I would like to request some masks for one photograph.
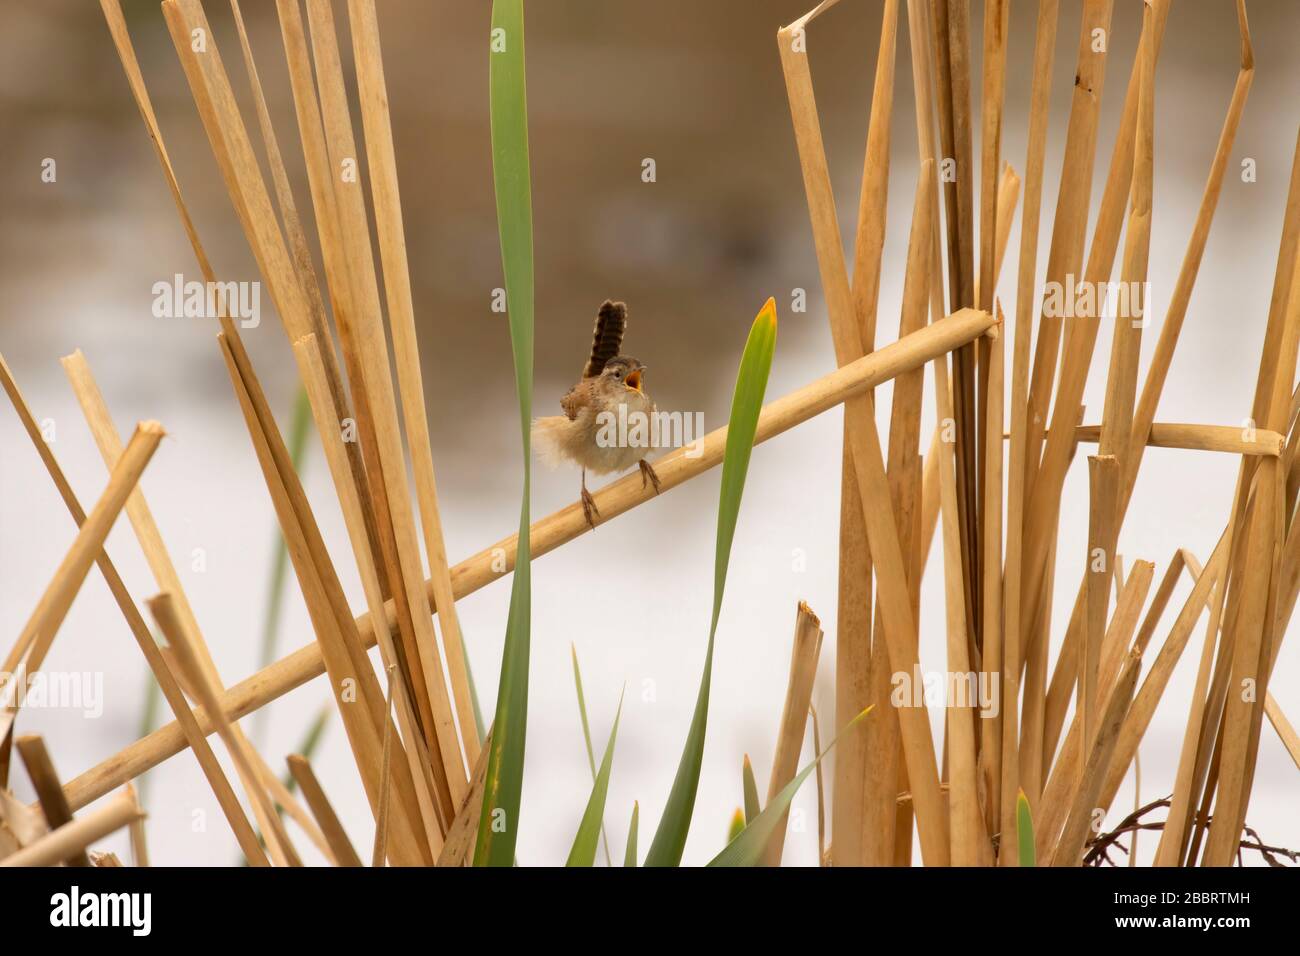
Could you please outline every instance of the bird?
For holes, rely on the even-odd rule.
[[[660,479],[645,457],[652,448],[656,405],[643,388],[646,365],[634,358],[620,354],[627,323],[626,303],[607,300],[598,309],[591,351],[579,381],[559,400],[563,415],[535,418],[531,437],[541,459],[554,468],[567,460],[582,468],[581,498],[585,520],[594,529],[599,512],[585,482],[587,471],[600,475],[624,471],[636,464],[641,471],[643,489],[649,481],[657,494],[660,490]]]

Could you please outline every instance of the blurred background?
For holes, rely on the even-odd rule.
[[[814,0],[663,0],[655,4],[573,1],[527,5],[528,73],[536,253],[536,414],[552,414],[585,360],[595,308],[607,296],[629,303],[627,351],[648,364],[647,387],[661,408],[703,413],[706,429],[723,425],[747,326],[767,295],[776,296],[782,326],[768,397],[784,394],[835,367],[774,35]],[[227,685],[256,671],[276,536],[275,517],[208,322],[152,317],[153,283],[197,270],[97,5],[81,0],[0,5],[0,346],[84,503],[96,499],[106,474],[57,359],[82,348],[124,435],[141,418],[159,418],[170,432],[142,484]],[[596,746],[605,739],[622,686],[627,689],[606,818],[612,851],[620,856],[633,801],[640,800],[643,850],[671,784],[698,687],[709,620],[718,475],[714,471],[535,562],[528,763],[518,859],[528,865],[563,861],[591,787],[570,669],[570,643],[579,651]],[[449,553],[453,563],[513,532],[517,522],[520,454],[508,329],[490,302],[502,281],[490,168],[487,98],[489,3],[378,0],[433,445]],[[841,422],[838,409],[758,448],[752,462],[719,633],[705,764],[686,863],[705,863],[723,844],[748,752],[765,791],[786,683],[796,601],[808,600],[826,632],[814,701],[832,735]],[[1158,420],[1237,424],[1250,412],[1295,137],[1297,4],[1249,0],[1257,73]],[[1159,62],[1149,356],[1193,221],[1239,64],[1233,3],[1175,3]],[[47,668],[105,674],[103,717],[56,710],[25,710],[20,730],[43,733],[65,780],[138,738],[149,676],[100,576],[92,571],[55,643]],[[123,0],[137,52],[184,194],[220,279],[258,278],[154,0]],[[0,634],[17,635],[76,530],[14,414],[0,415]],[[846,0],[809,28],[813,74],[845,241],[852,242],[882,5]],[[1152,449],[1146,457],[1119,551],[1156,562],[1158,574],[1181,545],[1207,560],[1229,510],[1238,463],[1228,456]],[[146,798],[154,863],[231,865],[239,855],[199,768],[186,751],[147,774]],[[877,344],[894,339],[917,163],[905,4],[899,31],[889,210]],[[313,228],[274,3],[246,0],[243,10],[300,208]],[[1171,791],[1203,629],[1198,627],[1140,750],[1143,803]],[[1266,725],[1248,821],[1272,845],[1300,846],[1296,767]],[[510,586],[502,580],[461,601],[460,614],[485,713],[492,713]],[[1061,161],[1081,2],[1062,0],[1054,74],[1039,271],[1042,277]],[[1023,175],[1035,3],[1013,3],[1002,155]],[[313,762],[357,846],[369,847],[372,827],[341,725],[332,714]],[[1141,3],[1116,3],[1099,141],[1094,214],[1140,29]],[[286,431],[297,383],[291,351],[266,295],[261,326],[243,335]],[[256,733],[265,757],[279,767],[329,698],[318,680],[274,703]],[[354,608],[364,603],[316,437],[307,446],[304,479]],[[942,578],[936,547],[922,594],[922,665],[944,669]],[[811,865],[817,860],[816,788],[807,784],[796,801],[784,860]],[[157,590],[125,520],[107,547],[138,601]],[[1059,541],[1060,586],[1074,589],[1085,552],[1086,513],[1069,507]],[[577,499],[578,474],[535,469],[533,514],[542,516]],[[254,122],[227,5],[205,4],[246,116]],[[307,616],[291,576],[276,657],[313,641]],[[1300,650],[1284,644],[1271,689],[1294,720]],[[1086,501],[1086,472],[1076,465],[1065,487],[1069,501]],[[1108,819],[1111,827],[1134,806],[1131,774]],[[1014,315],[1014,254],[998,288]],[[1092,386],[1087,421],[1098,421],[1103,394]],[[972,3],[977,71],[982,2]],[[57,181],[41,181],[44,159],[57,161]],[[807,290],[807,312],[790,311],[797,289]],[[1244,159],[1256,161],[1257,182],[1238,175]],[[30,800],[26,775],[16,768],[13,785]],[[642,181],[643,160],[654,159],[655,182]],[[1070,603],[1058,601],[1055,644]],[[877,391],[884,424],[889,388]]]

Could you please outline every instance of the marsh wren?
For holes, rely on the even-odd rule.
[[[572,461],[582,467],[581,497],[585,519],[593,529],[600,514],[584,482],[587,470],[600,475],[623,471],[635,464],[641,469],[643,488],[648,480],[658,494],[661,481],[644,456],[654,447],[653,430],[656,406],[642,388],[646,366],[636,359],[619,354],[627,322],[626,304],[606,300],[598,310],[591,353],[579,380],[560,400],[563,415],[535,419],[532,429],[533,442],[541,458],[553,467],[563,461]]]

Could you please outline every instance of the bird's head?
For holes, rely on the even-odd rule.
[[[642,380],[646,366],[634,358],[622,356],[618,356],[609,360],[602,371],[601,376],[609,386],[619,386],[631,391],[642,392]]]

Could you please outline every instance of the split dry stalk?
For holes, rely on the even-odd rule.
[[[787,691],[778,732],[767,798],[768,803],[797,775],[823,634],[818,618],[804,602],[798,604]],[[780,866],[786,830],[787,811],[768,845],[763,857],[763,866]]]

